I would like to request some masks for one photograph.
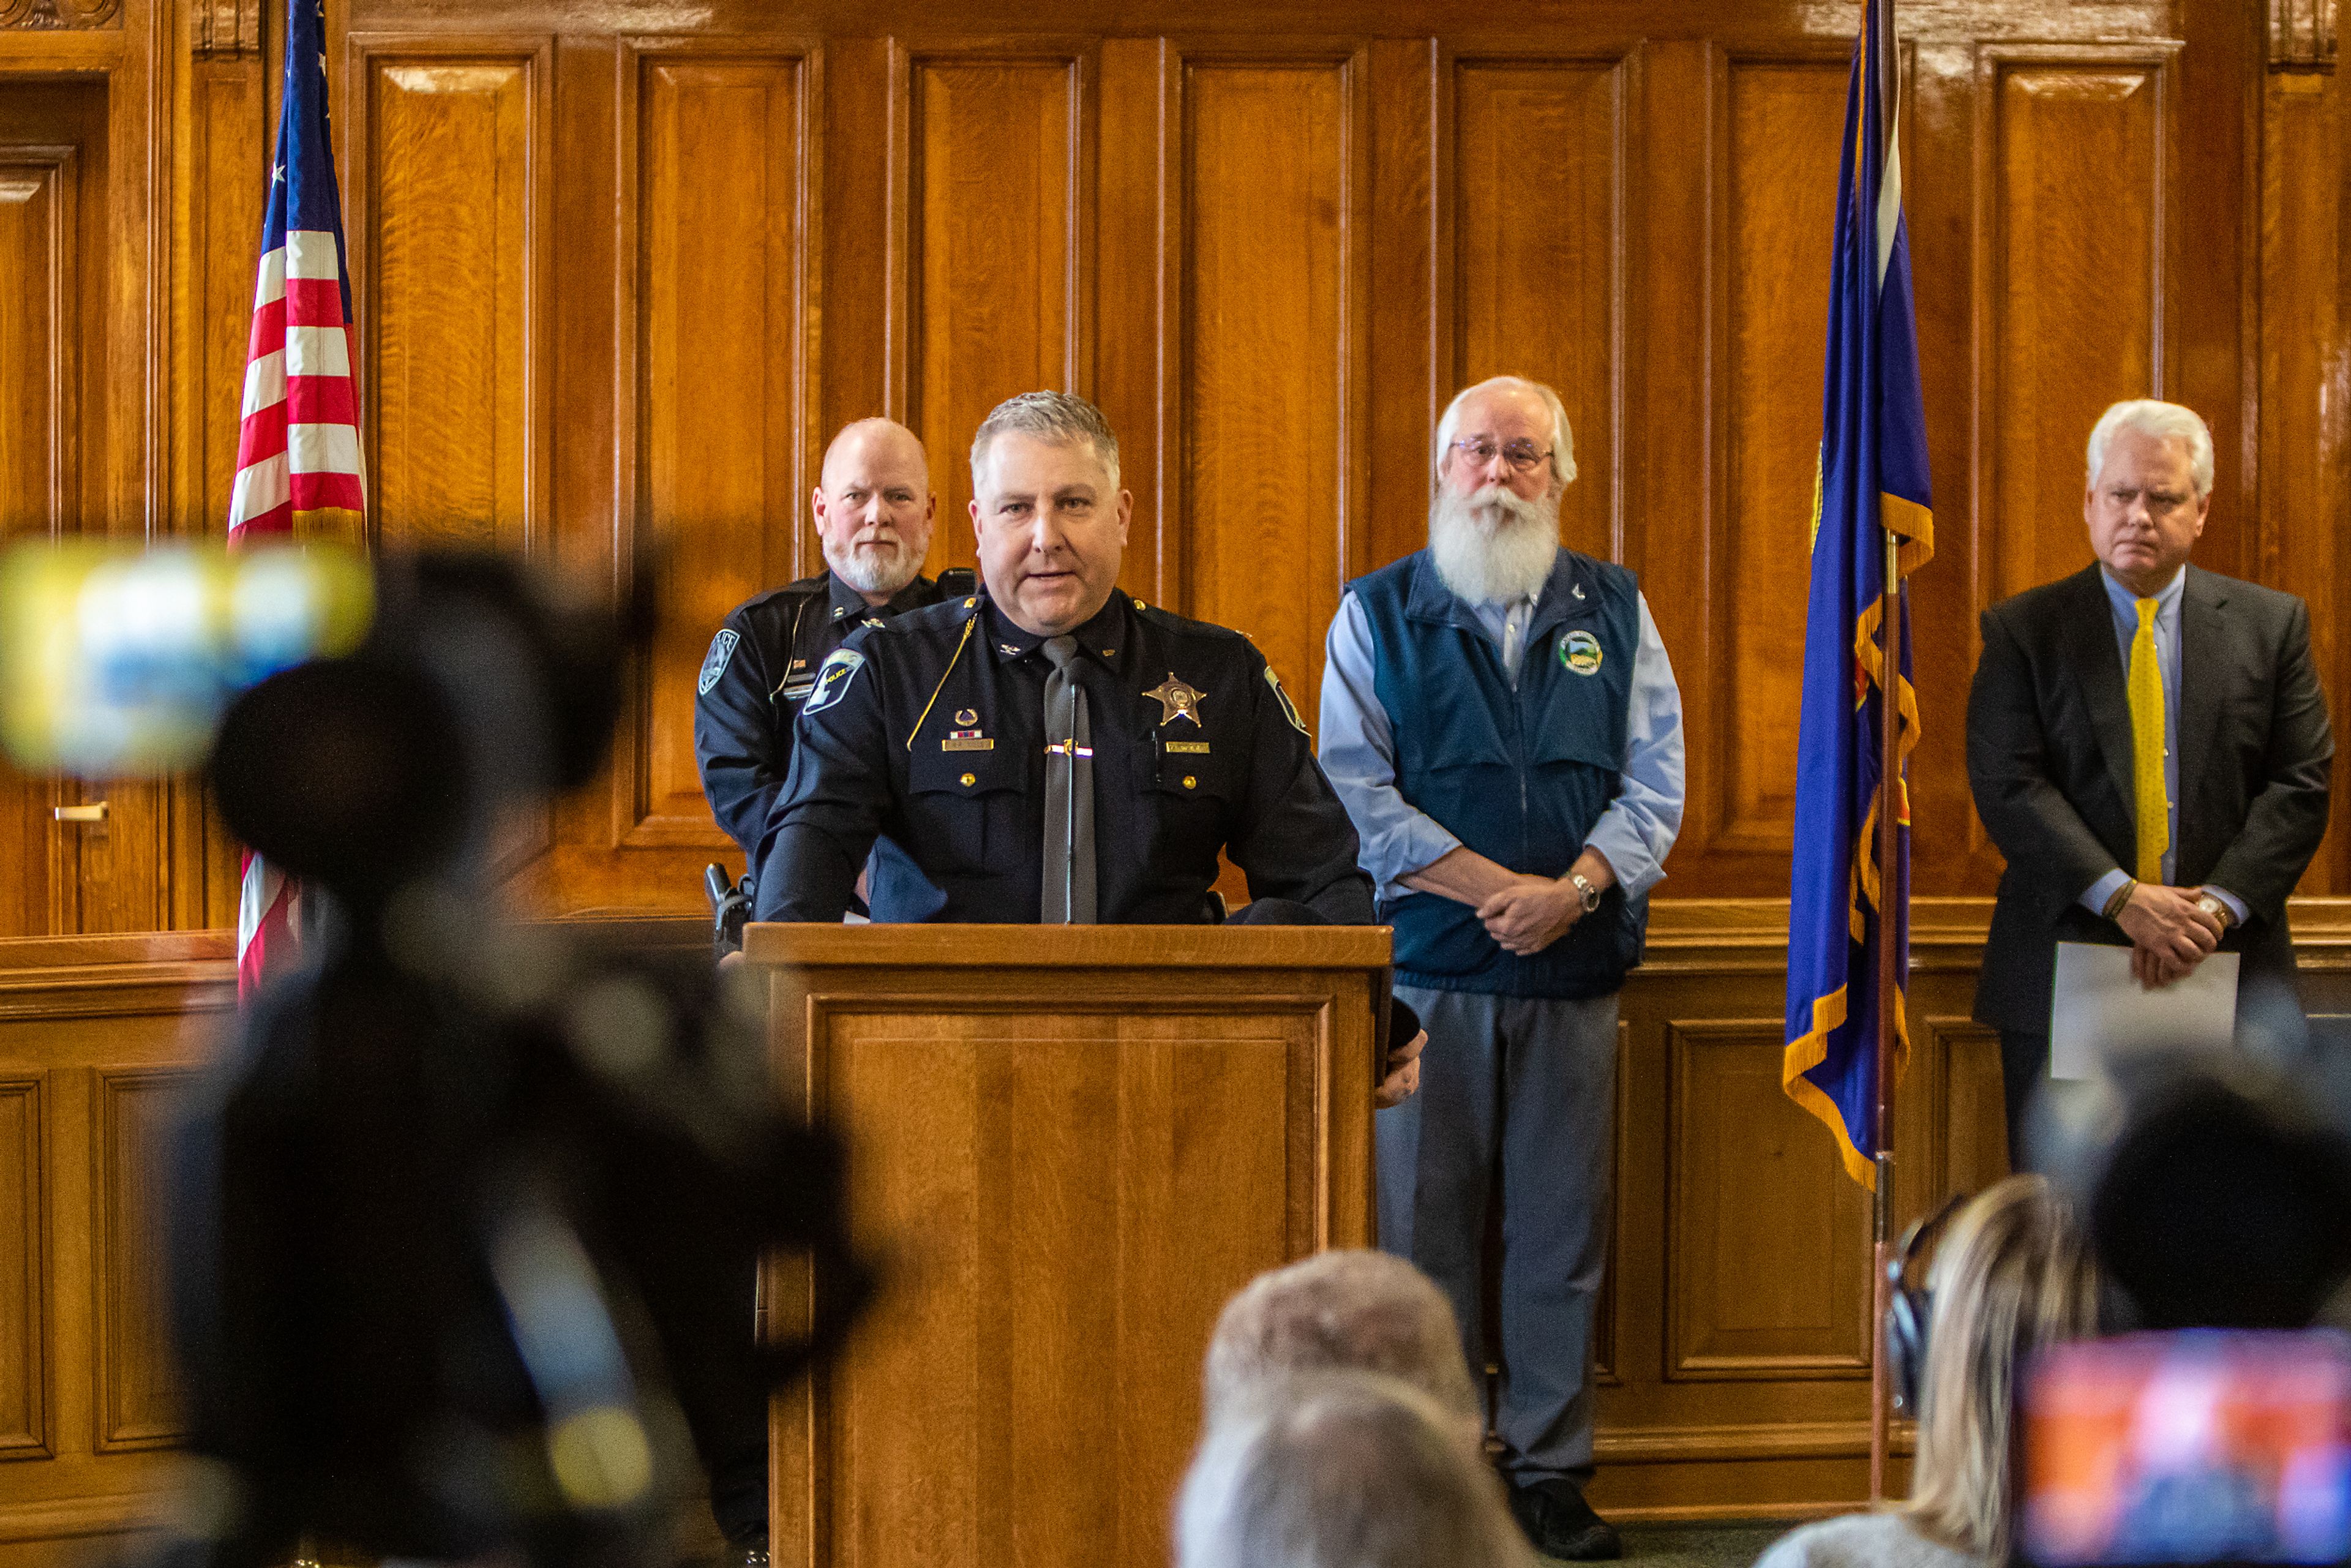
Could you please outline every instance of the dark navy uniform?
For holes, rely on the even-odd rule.
[[[801,715],[792,771],[758,875],[758,919],[839,921],[871,848],[872,917],[880,921],[1039,922],[1042,906],[1045,640],[1018,627],[982,594],[941,603],[855,632],[824,666]],[[1373,924],[1373,899],[1350,820],[1316,761],[1304,725],[1260,653],[1239,633],[1145,607],[1115,590],[1102,610],[1075,632],[1081,652],[1072,664],[1091,714],[1098,918],[1104,923],[1184,924],[1209,921],[1220,848],[1247,873],[1252,896],[1295,899],[1335,923]]]
[[[694,740],[705,791],[719,826],[744,850],[749,869],[758,866],[764,834],[789,773],[796,716],[825,659],[853,632],[893,615],[937,602],[947,591],[919,575],[879,611],[869,606],[855,590],[829,570],[756,596],[730,612],[714,640],[699,677]],[[946,576],[963,593],[969,593],[969,571],[950,571]]]

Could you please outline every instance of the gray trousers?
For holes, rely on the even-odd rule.
[[[1380,1245],[1428,1273],[1453,1304],[1474,1378],[1487,1366],[1482,1254],[1496,1175],[1501,1208],[1498,1432],[1504,1448],[1500,1468],[1515,1482],[1591,1475],[1593,1435],[1593,1333],[1609,1239],[1618,996],[1580,1001],[1517,998],[1397,986],[1395,993],[1417,1012],[1428,1034],[1418,1094],[1376,1116]]]

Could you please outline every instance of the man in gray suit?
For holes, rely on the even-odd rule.
[[[2241,953],[2240,1021],[2250,997],[2291,994],[2294,958],[2284,903],[2319,844],[2327,819],[2333,740],[2325,700],[2311,657],[2307,608],[2298,598],[2188,565],[2210,503],[2214,448],[2203,420],[2182,406],[2139,399],[2108,408],[2090,436],[2085,515],[2097,564],[1985,611],[1967,726],[1969,773],[1977,811],[2005,859],[1973,1015],[2001,1031],[2011,1164],[2020,1165],[2022,1112],[2046,1069],[2055,942],[2128,942],[2140,983],[2158,987],[2182,978],[2217,949]]]

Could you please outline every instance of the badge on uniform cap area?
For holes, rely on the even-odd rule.
[[[1157,687],[1145,691],[1143,695],[1160,703],[1163,710],[1162,725],[1171,723],[1179,717],[1188,719],[1197,727],[1202,727],[1197,710],[1205,694],[1190,686],[1171,672]]]
[[[955,716],[955,722],[958,725],[967,727],[977,725],[978,716],[975,709],[965,707],[957,710]]]
[[[708,651],[698,678],[697,690],[699,695],[707,695],[720,679],[739,640],[739,634],[733,629],[722,629],[716,634]]]
[[[864,656],[854,650],[844,648],[836,651],[828,657],[818,672],[814,687],[802,711],[810,715],[820,712],[838,702],[847,690],[855,674],[865,662]]]
[[[1562,642],[1560,656],[1564,667],[1580,675],[1590,676],[1599,670],[1603,662],[1603,649],[1597,638],[1588,631],[1576,630],[1569,632]]]

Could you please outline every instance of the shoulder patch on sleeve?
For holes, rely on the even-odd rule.
[[[1297,708],[1280,681],[1270,663],[1264,669],[1264,677],[1278,701],[1288,722],[1301,735],[1310,735]]]
[[[820,668],[813,687],[802,709],[803,715],[818,713],[837,703],[848,689],[856,674],[866,661],[863,653],[843,647],[831,654]]]
[[[697,685],[698,695],[706,695],[715,686],[726,670],[739,639],[739,633],[730,627],[718,632],[713,641],[701,669]]]

